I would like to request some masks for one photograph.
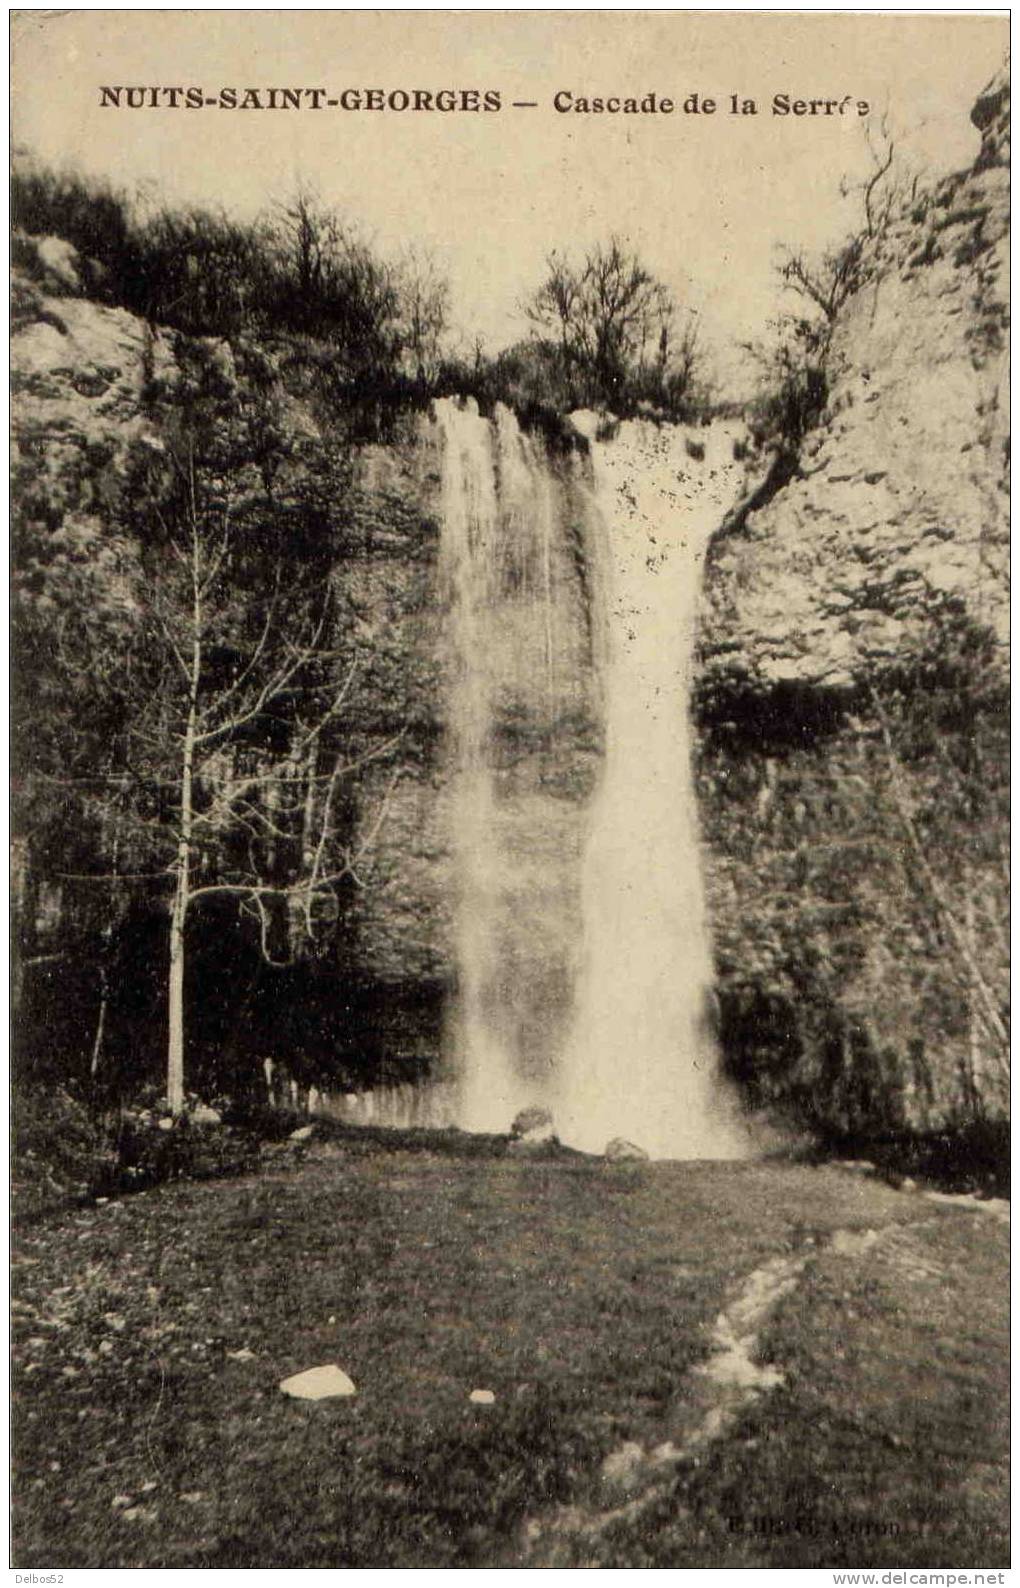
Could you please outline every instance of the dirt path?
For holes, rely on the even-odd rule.
[[[677,1435],[649,1448],[632,1441],[622,1444],[602,1461],[600,1489],[591,1492],[586,1506],[569,1506],[525,1524],[524,1556],[529,1566],[607,1565],[598,1552],[608,1537],[614,1564],[622,1564],[627,1553],[625,1544],[682,1484],[684,1475],[699,1467],[711,1447],[732,1433],[760,1399],[786,1387],[786,1375],[763,1344],[762,1333],[782,1304],[794,1298],[805,1271],[839,1258],[848,1266],[870,1257],[864,1273],[843,1273],[846,1284],[873,1288],[879,1276],[897,1296],[900,1309],[923,1304],[924,1288],[949,1282],[948,1267],[932,1255],[933,1220],[924,1216],[928,1202],[1008,1226],[1009,1204],[921,1191],[912,1197],[918,1220],[862,1229],[839,1229],[805,1254],[774,1258],[752,1272],[712,1326],[709,1356],[693,1368],[679,1389],[673,1419]],[[757,1519],[765,1538],[793,1536],[799,1531],[797,1514],[785,1516],[770,1503]],[[874,1531],[893,1529],[894,1521],[860,1516],[857,1528],[871,1540]],[[852,1377],[842,1389],[843,1400],[853,1403],[855,1392]],[[869,1343],[873,1351],[882,1349],[877,1333]],[[999,1472],[1005,1503],[1005,1470]],[[760,1525],[768,1517],[775,1525],[771,1529]],[[980,1452],[974,1465],[985,1465]]]

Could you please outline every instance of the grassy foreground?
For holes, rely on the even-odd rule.
[[[985,1214],[942,1206],[833,1169],[785,1164],[604,1165],[581,1158],[521,1160],[438,1136],[387,1146],[351,1131],[238,1181],[170,1186],[36,1224],[21,1237],[15,1257],[15,1565],[20,1568],[147,1567],[781,1566],[902,1564],[988,1568],[1008,1564],[1005,1526],[1007,1231]],[[675,1469],[643,1505],[569,1539],[558,1535],[564,1505],[599,1519],[615,1504],[598,1472],[603,1457],[629,1439],[650,1447],[679,1428],[691,1369],[709,1353],[711,1324],[756,1267],[786,1253],[810,1259],[760,1337],[762,1355],[783,1370],[786,1384],[755,1402],[717,1442]],[[335,1360],[358,1385],[356,1398],[295,1403],[277,1391],[281,1377]],[[882,1238],[848,1256],[833,1233],[871,1230]],[[477,1387],[495,1393],[491,1406],[468,1401]]]

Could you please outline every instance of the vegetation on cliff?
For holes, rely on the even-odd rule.
[[[349,781],[358,767],[386,761],[411,720],[406,688],[386,667],[386,646],[371,646],[348,589],[336,589],[334,576],[358,531],[351,453],[341,430],[294,436],[281,418],[283,385],[257,351],[181,339],[171,371],[150,380],[144,399],[145,424],[129,445],[94,454],[91,468],[51,489],[29,426],[20,432],[13,624],[22,680],[15,714],[15,819],[24,836],[16,864],[17,924],[22,937],[19,1027],[26,1074],[92,1089],[98,1101],[152,1076],[159,1029],[169,1023],[168,1096],[175,1112],[184,1100],[185,1009],[199,1005],[197,1048],[204,1023],[241,1020],[245,998],[196,996],[199,978],[185,972],[184,945],[192,916],[200,916],[199,972],[209,973],[208,952],[234,964],[237,988],[249,986],[257,960],[281,966],[334,954],[367,840],[351,841]],[[391,733],[357,717],[366,672],[390,691]],[[160,974],[158,944],[169,926],[169,984]],[[252,1074],[254,1058],[246,1042],[241,1070]]]
[[[337,397],[356,408],[371,430],[374,406],[419,407],[435,394],[475,395],[485,409],[502,400],[522,411],[551,416],[579,406],[601,406],[623,415],[643,404],[673,419],[706,410],[708,394],[701,381],[702,356],[693,322],[634,252],[613,237],[574,263],[554,253],[545,278],[525,306],[534,333],[513,347],[491,356],[479,345],[466,357],[452,334],[448,285],[432,256],[412,244],[398,258],[387,258],[349,222],[303,186],[254,221],[245,222],[199,209],[147,211],[127,195],[77,173],[43,168],[23,155],[14,168],[11,193],[15,264],[38,279],[48,272],[34,239],[55,236],[74,246],[77,282],[65,277],[64,287],[125,308],[150,323],[198,336],[271,341],[288,338],[311,343]]]

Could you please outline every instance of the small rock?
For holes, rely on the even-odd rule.
[[[191,1505],[199,1503],[204,1499],[204,1491],[189,1491],[178,1494],[182,1503]]]
[[[880,1232],[874,1229],[855,1230],[838,1230],[834,1233],[829,1247],[835,1254],[849,1256],[860,1256],[879,1240]],[[849,1292],[844,1299],[850,1300]]]
[[[288,1139],[293,1142],[301,1142],[309,1140],[313,1136],[315,1129],[315,1124],[310,1124],[299,1128],[291,1132]]]
[[[216,1109],[204,1104],[199,1104],[193,1111],[191,1117],[192,1123],[199,1125],[222,1125],[222,1116]]]
[[[157,1121],[157,1128],[161,1131],[168,1132],[173,1130],[174,1126],[174,1121],[172,1117],[168,1116],[164,1116]]]
[[[112,1353],[114,1349],[113,1343],[109,1339],[105,1339],[100,1342],[98,1349],[100,1355],[108,1355]]]
[[[520,1111],[513,1120],[510,1129],[511,1140],[517,1142],[538,1143],[556,1141],[554,1120],[550,1112],[543,1107],[531,1107]]]
[[[157,1482],[154,1480],[149,1480],[141,1485],[141,1493],[149,1493],[155,1491],[158,1486]]]
[[[469,1401],[475,1404],[484,1405],[494,1405],[496,1397],[492,1390],[478,1388],[471,1391],[468,1397]]]
[[[228,1351],[226,1354],[228,1358],[237,1361],[246,1362],[256,1359],[256,1354],[248,1348],[242,1348],[236,1351]]]
[[[645,1461],[645,1453],[642,1446],[634,1442],[627,1442],[617,1450],[609,1454],[602,1463],[601,1474],[603,1481],[627,1485],[632,1481],[637,1470]]]
[[[313,1400],[356,1395],[356,1387],[350,1378],[335,1363],[309,1369],[280,1381],[279,1388],[283,1393],[294,1398]]]
[[[122,1332],[126,1326],[126,1321],[123,1316],[115,1312],[109,1312],[103,1315],[104,1322],[111,1328],[117,1332]]]
[[[607,1144],[604,1154],[605,1159],[610,1162],[633,1161],[649,1161],[649,1153],[639,1146],[623,1138],[614,1138]]]
[[[120,1510],[133,1506],[133,1496],[126,1494],[117,1494],[111,1502],[111,1509]]]

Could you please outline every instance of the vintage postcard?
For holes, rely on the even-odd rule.
[[[1008,1223],[1008,14],[1001,12],[17,10],[12,15],[14,1566],[26,1582],[61,1581],[63,1570],[610,1568],[878,1571],[882,1581],[999,1580],[1009,1560],[1005,1419]]]

